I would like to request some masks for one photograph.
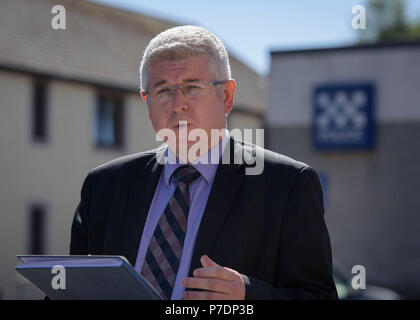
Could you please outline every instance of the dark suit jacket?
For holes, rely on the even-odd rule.
[[[234,269],[243,275],[246,285],[246,299],[336,299],[337,295],[332,276],[332,261],[329,235],[324,220],[324,211],[321,187],[316,172],[305,164],[273,152],[234,140],[230,138],[228,143],[231,159],[240,154],[246,160],[241,164],[219,164],[198,233],[191,263],[190,276],[195,268],[201,267],[199,258],[205,253],[219,264]],[[134,266],[144,225],[163,165],[158,162],[159,149],[126,156],[97,167],[86,176],[81,193],[81,201],[75,213],[71,233],[70,254],[124,255]],[[252,156],[258,157],[257,161],[264,161],[264,172],[259,175],[246,175],[245,170]]]

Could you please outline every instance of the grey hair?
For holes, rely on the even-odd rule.
[[[220,39],[212,33],[201,27],[189,25],[176,27],[171,28],[159,34],[150,41],[144,52],[140,66],[140,88],[145,90],[147,86],[148,68],[153,64],[162,61],[173,61],[180,60],[191,57],[202,56],[209,56],[209,71],[215,75],[220,80],[231,80],[231,72],[227,50]]]

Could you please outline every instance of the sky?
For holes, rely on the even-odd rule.
[[[333,47],[354,44],[358,39],[360,30],[352,30],[351,21],[355,15],[352,11],[353,6],[360,4],[365,5],[366,0],[276,0],[215,0],[209,1],[193,0],[89,0],[107,5],[145,14],[171,21],[177,24],[190,24],[199,25],[216,34],[224,43],[228,50],[237,58],[262,75],[268,74],[270,66],[270,51],[311,48]],[[409,19],[420,19],[420,0],[406,0],[407,8],[407,15]],[[368,29],[370,21],[365,21]]]

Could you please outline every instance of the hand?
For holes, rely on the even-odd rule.
[[[207,290],[205,291],[185,291],[182,297],[186,300],[245,300],[245,284],[240,274],[236,271],[232,269],[218,265],[218,264],[210,259],[207,255],[203,255],[200,260],[203,267],[194,270],[193,275],[195,277],[187,277],[183,279],[182,284],[185,288],[197,288]]]

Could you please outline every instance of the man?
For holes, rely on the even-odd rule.
[[[184,26],[167,30],[154,38],[145,50],[140,69],[142,98],[147,102],[150,119],[155,130],[167,142],[157,149],[116,159],[91,171],[84,181],[80,202],[73,221],[70,254],[115,254],[125,256],[165,299],[336,299],[337,295],[332,276],[331,250],[329,236],[323,217],[324,213],[321,188],[316,172],[305,164],[261,148],[232,139],[226,129],[226,119],[233,106],[235,82],[231,77],[228,55],[222,43],[215,35],[200,27]],[[244,160],[252,158],[265,166],[261,174],[247,174],[250,161],[234,162],[238,155]],[[198,131],[200,139],[190,141],[188,137],[197,136]],[[222,133],[216,137],[211,130]],[[191,152],[198,142],[200,147]]]

